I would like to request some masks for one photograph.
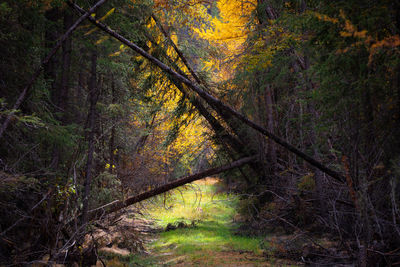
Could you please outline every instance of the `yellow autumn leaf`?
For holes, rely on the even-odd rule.
[[[93,28],[84,34],[84,36],[90,35],[92,33],[96,31],[97,31],[97,27],[95,27]]]
[[[112,57],[117,56],[121,54],[121,51],[119,51],[109,54],[109,57]]]
[[[98,20],[99,21],[103,21],[104,20],[109,16],[114,13],[115,9],[116,8],[112,8],[112,9],[108,11],[105,15]]]
[[[106,36],[101,37],[101,38],[94,43],[97,45],[98,45],[107,40],[110,38],[107,34]]]

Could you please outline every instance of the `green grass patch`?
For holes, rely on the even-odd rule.
[[[120,267],[129,267],[138,266],[155,267],[159,266],[159,265],[156,259],[152,257],[144,257],[140,255],[118,256],[107,253],[101,252],[100,255],[103,261],[105,261],[107,266]]]
[[[243,251],[250,252],[260,255],[262,252],[261,245],[261,238],[256,237],[238,236],[233,233],[234,224],[232,222],[233,217],[236,213],[236,209],[238,202],[237,196],[224,193],[215,193],[215,185],[204,185],[194,184],[184,190],[173,190],[167,198],[160,197],[150,200],[146,203],[149,207],[147,217],[154,219],[159,227],[165,228],[168,224],[177,226],[179,222],[183,222],[189,226],[185,228],[179,228],[161,233],[157,241],[153,242],[150,246],[155,253],[166,253],[173,250],[175,255],[183,255],[197,257],[199,252],[205,256],[207,251],[211,252],[226,251]]]

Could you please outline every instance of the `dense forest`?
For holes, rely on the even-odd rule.
[[[334,264],[345,263],[360,266],[396,266],[400,261],[400,2],[387,0],[350,0],[342,1],[306,0],[39,0],[1,0],[0,8],[0,266],[28,266],[48,255],[50,263],[79,263],[82,267],[96,264],[95,246],[83,244],[93,226],[98,225],[108,214],[190,182],[216,174],[224,181],[225,189],[241,196],[238,212],[245,218],[246,234],[259,235],[272,231],[301,234],[312,240],[310,248],[317,251],[307,262]],[[329,249],[317,243],[322,234],[335,242]]]

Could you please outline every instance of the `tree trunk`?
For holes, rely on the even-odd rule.
[[[115,121],[113,117],[111,120],[112,126],[110,139],[109,144],[109,152],[110,164],[109,171],[112,175],[114,167],[115,163],[115,156],[114,158],[115,152],[115,138],[116,130]],[[112,104],[114,104],[116,103],[115,84],[114,76],[111,76],[111,82],[112,100]]]
[[[316,126],[318,121],[319,115],[315,107],[314,100],[310,99],[307,104],[307,109],[309,114],[311,114],[310,118],[309,127],[309,141],[312,148],[314,158],[318,161],[322,161],[319,149],[317,145],[319,143],[317,139]],[[312,91],[316,89],[311,79],[308,77],[306,72],[309,68],[309,61],[307,56],[300,57],[294,50],[293,53],[297,58],[294,64],[294,68],[299,75],[302,80],[304,90],[308,91]],[[323,216],[327,214],[327,207],[324,201],[324,187],[325,185],[323,172],[316,168],[314,169],[315,193],[317,201],[317,206],[319,207],[320,213]],[[300,127],[301,130],[304,127]]]
[[[207,121],[209,123],[217,137],[224,143],[228,144],[231,149],[243,156],[245,156],[244,151],[244,144],[237,138],[229,133],[214,116],[210,113],[202,102],[195,96],[190,96],[189,92],[185,88],[183,83],[178,80],[173,78],[172,76],[168,76],[169,79],[177,88],[189,101],[197,110]],[[176,64],[168,55],[164,55],[168,62],[174,69],[177,73],[186,78],[189,79],[187,76]],[[191,70],[190,66],[178,48],[174,46],[176,51],[180,56],[185,65]],[[192,69],[192,75],[198,83],[202,82],[204,86],[206,84],[199,79]],[[154,41],[150,35],[146,35],[152,44],[152,45],[157,46],[157,42]],[[159,28],[163,31],[166,38],[169,38],[168,34],[167,34],[160,24]],[[172,40],[169,41],[173,44]]]
[[[168,33],[164,28],[157,18],[153,13],[152,16],[152,17],[156,23],[157,26],[163,34],[167,40],[181,59],[184,64],[188,69],[190,73],[195,80],[198,84],[206,84],[200,78],[194,71],[191,67],[186,58],[170,37]]]
[[[96,77],[97,56],[97,52],[93,50],[91,58],[91,76],[89,84],[89,93],[90,107],[88,117],[88,125],[87,129],[90,131],[88,137],[88,148],[86,168],[86,172],[84,184],[83,206],[82,213],[82,224],[86,224],[88,221],[88,208],[90,195],[90,191],[92,179],[93,164],[94,144],[95,140],[94,139],[95,129],[96,105],[98,97],[98,93]]]
[[[60,16],[60,12],[58,8],[51,8],[45,12],[45,17],[49,22],[45,32],[45,47],[50,50],[55,44],[58,37],[57,32],[54,28],[54,24],[56,23]],[[57,79],[58,62],[57,57],[53,57],[48,60],[48,63],[44,67],[44,76],[46,80],[50,85],[50,91],[51,99],[54,105],[58,104],[57,103],[57,93],[58,95],[56,83]]]
[[[59,86],[57,86],[57,73],[59,64],[57,56],[53,56],[44,67],[44,76],[46,80],[50,86],[49,88],[53,111],[55,114],[59,111],[57,106],[58,102],[59,90]],[[56,43],[58,32],[55,28],[56,23],[60,17],[60,12],[59,8],[51,8],[45,12],[45,18],[49,21],[48,26],[45,32],[45,46],[48,50],[54,47],[54,43]],[[49,164],[49,169],[54,170],[58,170],[59,158],[59,154],[60,154],[58,145],[56,144],[51,148],[52,150],[51,162]]]
[[[316,197],[318,200],[318,204],[320,212],[320,215],[327,215],[327,206],[324,200],[324,186],[325,184],[324,179],[324,175],[319,169],[315,168],[314,169],[314,177],[316,193]],[[318,119],[319,116],[317,112],[313,103],[310,103],[309,106],[310,113],[313,115],[311,117],[310,142],[313,149],[314,157],[316,160],[321,161],[321,157],[320,152],[317,145],[319,143],[317,139],[316,130],[315,131],[316,124],[315,119]]]
[[[54,94],[53,98],[53,102],[56,107],[56,112],[63,113],[59,116],[56,117],[61,123],[63,125],[67,124],[67,118],[69,113],[67,112],[68,104],[69,79],[70,77],[71,54],[72,44],[72,38],[67,38],[62,44],[62,59],[61,63],[62,67],[61,72],[61,82],[56,86],[57,90],[52,89]],[[59,168],[59,163],[61,159],[62,153],[60,146],[57,143],[53,149],[53,157],[52,168],[57,169]],[[63,22],[64,26],[64,30],[67,31],[73,25],[72,16],[67,9],[64,13],[64,20]],[[51,67],[49,63],[49,68],[53,68],[56,66],[52,66]]]
[[[67,122],[67,114],[69,94],[70,67],[71,63],[72,39],[68,37],[62,44],[62,76],[60,89],[58,103],[59,108],[63,114],[61,120],[64,124]],[[73,20],[72,15],[67,9],[64,14],[64,30],[66,31],[72,26]]]
[[[272,134],[274,131],[274,127],[275,123],[274,116],[273,104],[272,89],[270,85],[267,85],[265,89],[264,95],[265,99],[267,124],[267,128]],[[277,163],[277,160],[276,147],[274,142],[269,141],[268,144],[268,148],[269,158],[271,162],[272,168],[274,169]]]
[[[78,81],[76,89],[76,93],[75,104],[76,108],[75,109],[77,120],[78,123],[82,125],[84,124],[85,117],[82,111],[82,106],[83,108],[85,104],[84,101],[84,89],[86,88],[87,80],[85,75],[85,71],[86,65],[83,59],[81,57],[80,64],[80,68],[78,76]],[[85,50],[81,49],[79,54],[85,54]]]
[[[276,11],[270,4],[268,0],[257,0],[257,18],[259,22],[260,25],[264,25],[266,24],[268,20],[274,20],[278,18],[278,15]]]

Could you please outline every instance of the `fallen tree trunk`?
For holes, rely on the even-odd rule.
[[[207,121],[217,136],[226,143],[236,152],[240,154],[241,157],[249,156],[258,152],[249,153],[245,153],[245,147],[242,141],[241,141],[236,137],[228,132],[217,119],[215,116],[210,113],[202,102],[197,96],[191,95],[189,91],[185,89],[184,84],[177,80],[171,75],[167,75],[168,78],[175,86],[188,100]],[[163,56],[174,69],[178,73],[184,77],[189,78],[175,63],[168,55],[164,54]],[[151,36],[146,34],[146,36],[152,44],[154,46],[159,46]],[[188,69],[191,69],[186,60],[184,61]],[[192,76],[198,76],[193,72]],[[201,81],[196,79],[197,82]],[[176,52],[178,53],[179,49]],[[172,40],[169,41],[172,42]]]
[[[281,138],[273,134],[261,126],[250,120],[232,108],[226,105],[218,99],[205,91],[201,87],[175,71],[153,56],[148,53],[138,46],[114,31],[104,24],[99,22],[91,16],[87,18],[95,25],[102,30],[129,47],[150,61],[162,70],[176,79],[185,84],[194,91],[202,98],[216,111],[220,114],[221,113],[229,114],[235,117],[247,125],[271,139],[278,144],[300,157],[313,166],[340,182],[344,183],[345,179],[343,175],[335,171],[301,151]],[[67,3],[73,8],[77,10],[81,13],[85,13],[85,10],[84,10],[74,3],[68,1]]]
[[[130,197],[125,200],[118,200],[107,204],[98,208],[89,211],[89,221],[94,220],[100,219],[104,216],[122,209],[131,205],[166,192],[181,186],[207,177],[213,175],[235,168],[239,167],[257,160],[257,156],[253,156],[249,157],[245,157],[233,162],[222,166],[209,169],[199,173],[184,177],[172,182],[142,193],[135,196]]]

